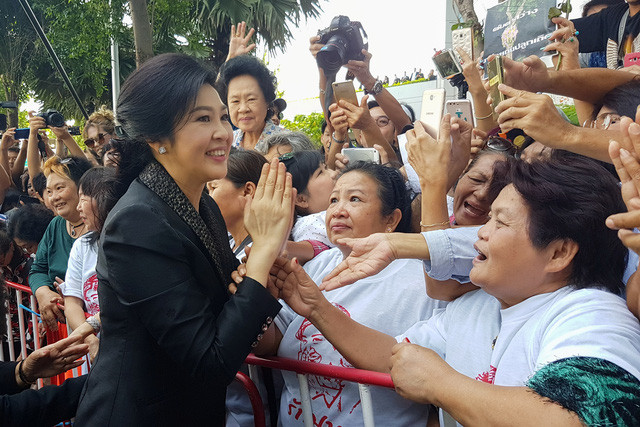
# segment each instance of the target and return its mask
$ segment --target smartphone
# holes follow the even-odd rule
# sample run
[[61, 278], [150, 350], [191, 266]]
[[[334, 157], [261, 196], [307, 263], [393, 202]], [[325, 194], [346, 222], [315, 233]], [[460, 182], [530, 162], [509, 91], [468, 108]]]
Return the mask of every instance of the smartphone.
[[344, 100], [348, 102], [357, 106], [359, 103], [356, 94], [355, 88], [352, 80], [348, 80], [343, 82], [336, 82], [332, 83], [333, 91], [336, 104], [340, 100]]
[[472, 110], [471, 101], [466, 99], [462, 99], [460, 100], [452, 100], [446, 101], [445, 107], [445, 111], [453, 117], [456, 117], [469, 123], [474, 127], [474, 120]]
[[373, 163], [380, 164], [380, 156], [378, 151], [374, 148], [363, 147], [361, 148], [343, 148], [341, 152], [344, 156], [348, 158], [350, 164], [360, 161], [369, 162]]
[[474, 53], [474, 32], [473, 28], [470, 27], [466, 28], [461, 28], [452, 30], [452, 43], [453, 51], [458, 59], [457, 49], [460, 49], [466, 52], [472, 59], [472, 60], [476, 59]]
[[30, 128], [20, 128], [15, 130], [14, 139], [18, 140], [19, 139], [28, 139], [30, 134]]
[[446, 79], [450, 79], [455, 76], [462, 73], [462, 69], [460, 65], [458, 60], [454, 54], [450, 49], [446, 49], [435, 55], [432, 59], [435, 66], [438, 72], [442, 78]]
[[426, 90], [423, 93], [420, 120], [427, 125], [434, 129], [436, 134], [439, 129], [443, 114], [446, 96], [445, 88]]
[[629, 53], [625, 54], [624, 59], [624, 66], [625, 68], [633, 65], [640, 65], [640, 52], [635, 52], [633, 53]]
[[506, 99], [505, 95], [501, 93], [498, 89], [498, 85], [504, 82], [504, 74], [502, 58], [501, 56], [495, 56], [492, 60], [488, 62], [487, 66], [487, 70], [490, 87], [490, 95], [492, 100], [492, 104], [494, 108], [502, 101]]

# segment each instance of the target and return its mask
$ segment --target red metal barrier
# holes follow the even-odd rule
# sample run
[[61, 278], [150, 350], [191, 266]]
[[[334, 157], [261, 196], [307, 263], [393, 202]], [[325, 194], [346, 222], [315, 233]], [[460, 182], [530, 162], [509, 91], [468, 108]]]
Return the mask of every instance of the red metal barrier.
[[[265, 358], [250, 354], [246, 359], [246, 364], [261, 366], [286, 371], [292, 371], [299, 375], [316, 375], [335, 378], [357, 383], [361, 386], [361, 398], [363, 402], [363, 415], [365, 419], [365, 426], [373, 424], [373, 414], [366, 414], [365, 408], [367, 397], [362, 395], [364, 388], [367, 395], [366, 388], [371, 385], [394, 389], [390, 375], [381, 373], [352, 368], [321, 364], [278, 357]], [[254, 415], [254, 422], [256, 427], [262, 427], [266, 425], [264, 408], [258, 389], [252, 379], [242, 372], [238, 372], [236, 378], [243, 386], [249, 395]], [[31, 289], [27, 286], [7, 281], [7, 287], [12, 288], [21, 293], [26, 293], [31, 296], [31, 309], [37, 312], [35, 299], [32, 295]], [[67, 336], [66, 325], [59, 323], [59, 331], [53, 331], [47, 330], [47, 342], [52, 343]], [[79, 368], [76, 368], [75, 372], [69, 371], [51, 379], [51, 383], [59, 386], [65, 379], [79, 374]], [[40, 348], [36, 315], [30, 315], [33, 323], [34, 339], [35, 348]], [[26, 357], [25, 336], [20, 336], [23, 357]], [[20, 308], [19, 313], [22, 334], [24, 335], [24, 316]]]
[[310, 374], [336, 378], [361, 384], [374, 385], [394, 389], [394, 385], [389, 374], [352, 368], [343, 367], [296, 360], [278, 357], [274, 357], [264, 358], [251, 354], [246, 358], [246, 363], [277, 369], [291, 371], [301, 374]]

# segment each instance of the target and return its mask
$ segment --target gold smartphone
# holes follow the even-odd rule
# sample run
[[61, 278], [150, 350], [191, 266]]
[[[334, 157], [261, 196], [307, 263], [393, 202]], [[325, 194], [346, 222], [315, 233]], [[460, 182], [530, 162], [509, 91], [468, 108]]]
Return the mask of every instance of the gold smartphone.
[[495, 56], [492, 60], [488, 62], [487, 69], [490, 87], [490, 95], [492, 100], [492, 104], [494, 109], [500, 102], [506, 99], [505, 95], [501, 93], [498, 89], [498, 85], [504, 82], [504, 74], [502, 58], [501, 56]]
[[336, 82], [332, 83], [333, 91], [336, 104], [340, 100], [344, 100], [348, 102], [357, 106], [359, 105], [353, 81], [350, 80], [342, 82]]

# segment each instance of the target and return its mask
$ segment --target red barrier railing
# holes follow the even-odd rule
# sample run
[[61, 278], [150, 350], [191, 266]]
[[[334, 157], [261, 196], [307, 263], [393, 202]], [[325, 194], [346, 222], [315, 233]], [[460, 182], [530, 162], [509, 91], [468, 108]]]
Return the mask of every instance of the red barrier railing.
[[[276, 357], [265, 358], [250, 354], [246, 359], [246, 364], [293, 372], [298, 375], [303, 403], [305, 425], [313, 425], [311, 406], [311, 401], [308, 395], [307, 375], [315, 375], [334, 378], [357, 383], [359, 386], [365, 427], [374, 425], [372, 404], [368, 388], [371, 385], [394, 389], [394, 385], [389, 374], [363, 370]], [[253, 380], [243, 373], [239, 371], [235, 379], [240, 382], [248, 393], [254, 414], [254, 422], [256, 427], [265, 427], [265, 412], [260, 394]], [[18, 310], [22, 358], [26, 357], [26, 329], [24, 323], [24, 312], [19, 307], [23, 293], [30, 295], [30, 308], [33, 312], [37, 312], [37, 303], [28, 286], [6, 281], [7, 287], [13, 289], [16, 294], [16, 306]], [[47, 330], [47, 342], [52, 344], [66, 335], [66, 325], [59, 324], [60, 329], [57, 333]], [[38, 330], [38, 319], [36, 314], [31, 314], [31, 319], [34, 338], [34, 346], [37, 350], [40, 346]], [[69, 371], [51, 379], [51, 384], [61, 384], [65, 379], [79, 374], [78, 367], [73, 373]], [[10, 341], [13, 340], [11, 329], [11, 317], [7, 314], [8, 329]], [[15, 361], [15, 356], [11, 348], [10, 358]], [[42, 381], [37, 384], [42, 387]]]
[[246, 363], [276, 369], [291, 371], [300, 374], [307, 374], [338, 378], [348, 381], [363, 384], [379, 386], [394, 389], [394, 385], [389, 374], [352, 368], [302, 361], [278, 357], [274, 357], [264, 358], [251, 354], [246, 358]]

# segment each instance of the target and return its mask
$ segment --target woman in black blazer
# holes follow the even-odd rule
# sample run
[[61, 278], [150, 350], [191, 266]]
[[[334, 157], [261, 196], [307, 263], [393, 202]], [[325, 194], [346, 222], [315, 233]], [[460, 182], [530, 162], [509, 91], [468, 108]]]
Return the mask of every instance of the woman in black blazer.
[[215, 75], [191, 57], [179, 54], [166, 54], [152, 58], [130, 76], [123, 86], [117, 105], [119, 168], [121, 191], [125, 193], [110, 213], [103, 229], [97, 267], [102, 328], [100, 348], [96, 362], [89, 375], [76, 417], [76, 425], [224, 425], [225, 390], [253, 345], [257, 343], [281, 307], [276, 299], [277, 290], [267, 289], [269, 269], [285, 241], [292, 217], [292, 197], [291, 178], [277, 161], [265, 166], [256, 194], [248, 203], [245, 222], [254, 242], [247, 264], [247, 276], [232, 297], [226, 289], [237, 263], [229, 247], [224, 221], [215, 202], [203, 192], [206, 182], [224, 177], [232, 136], [227, 110], [214, 88]]

